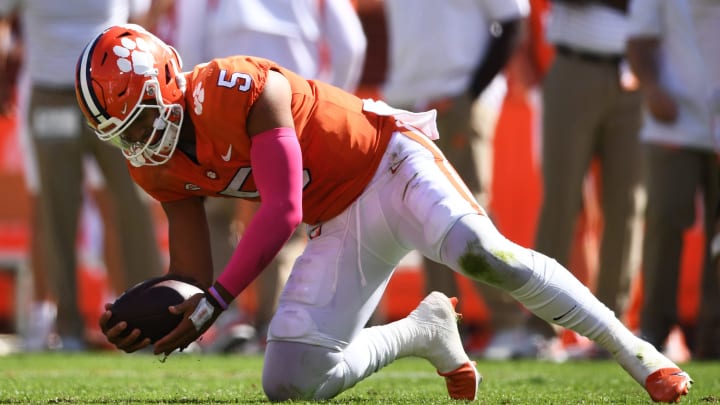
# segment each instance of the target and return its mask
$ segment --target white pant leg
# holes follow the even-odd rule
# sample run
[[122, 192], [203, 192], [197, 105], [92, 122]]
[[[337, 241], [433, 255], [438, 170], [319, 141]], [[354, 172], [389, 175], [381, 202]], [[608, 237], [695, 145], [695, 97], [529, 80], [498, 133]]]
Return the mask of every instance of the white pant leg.
[[396, 217], [401, 219], [397, 228], [405, 232], [404, 224], [411, 229], [399, 239], [406, 240], [413, 237], [413, 232], [424, 236], [424, 240], [415, 240], [415, 246], [430, 258], [441, 261], [451, 268], [471, 278], [491, 284], [508, 292], [521, 303], [542, 319], [573, 330], [595, 341], [613, 355], [635, 380], [643, 385], [648, 375], [660, 368], [675, 368], [674, 364], [655, 350], [652, 346], [634, 336], [611, 311], [565, 268], [553, 259], [509, 241], [498, 231], [484, 212], [474, 213], [467, 207], [474, 202], [461, 187], [453, 187], [453, 171], [447, 172], [446, 181], [432, 181], [440, 175], [445, 175], [442, 162], [434, 166], [422, 163], [405, 167], [406, 171], [425, 170], [408, 186], [402, 209]]
[[364, 192], [349, 208], [333, 219], [309, 230], [309, 240], [302, 254], [296, 261], [280, 298], [277, 312], [269, 327], [268, 340], [281, 340], [309, 343], [342, 350], [363, 327], [380, 301], [393, 270], [404, 256], [413, 249], [417, 249], [433, 260], [440, 260], [440, 246], [451, 226], [466, 214], [485, 214], [431, 140], [419, 134], [404, 135], [396, 132], [374, 177]]
[[[269, 398], [325, 399], [333, 397], [397, 358], [408, 354], [414, 336], [407, 334], [406, 319], [388, 325], [363, 329], [380, 300], [394, 268], [410, 250], [417, 248], [429, 256], [438, 259], [442, 240], [453, 224], [463, 216], [482, 211], [430, 140], [419, 135], [417, 142], [401, 134], [395, 134], [373, 180], [355, 203], [340, 215], [318, 227], [309, 227], [310, 239], [303, 253], [296, 261], [279, 302], [278, 310], [270, 325], [263, 384]], [[312, 362], [312, 368], [296, 364], [302, 358]]]
[[[594, 340], [607, 349], [640, 385], [656, 369], [675, 366], [650, 345], [637, 338], [571, 274], [554, 260], [513, 243], [501, 235], [442, 156], [426, 138], [395, 134], [375, 177], [360, 198], [345, 212], [322, 226], [322, 233], [310, 241], [305, 252], [297, 261], [281, 299], [280, 308], [270, 327], [269, 357], [263, 383], [270, 398], [295, 392], [299, 399], [324, 399], [333, 397], [398, 358], [412, 353], [413, 342], [418, 330], [408, 332], [412, 327], [406, 318], [387, 325], [362, 329], [378, 302], [397, 263], [409, 250], [417, 249], [429, 258], [443, 262], [456, 271], [506, 290], [541, 318], [572, 329]], [[313, 369], [294, 364], [283, 367], [287, 350], [300, 352], [312, 359]]]
[[[399, 247], [394, 248], [399, 259], [387, 261], [370, 254], [368, 250], [358, 244], [356, 224], [358, 207], [356, 203], [348, 210], [323, 225], [319, 236], [311, 236], [303, 252], [296, 260], [278, 302], [278, 308], [268, 328], [268, 341], [286, 341], [301, 342], [340, 350], [344, 349], [367, 322], [378, 304], [397, 262], [408, 251]], [[375, 237], [383, 238], [379, 231]], [[309, 227], [311, 233], [316, 228]]]

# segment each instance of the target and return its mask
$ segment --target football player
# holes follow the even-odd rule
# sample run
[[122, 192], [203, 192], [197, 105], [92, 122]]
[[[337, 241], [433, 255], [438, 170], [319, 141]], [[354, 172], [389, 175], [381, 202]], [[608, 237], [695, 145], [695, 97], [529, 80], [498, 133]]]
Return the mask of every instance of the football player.
[[[125, 25], [109, 27], [90, 42], [78, 60], [76, 89], [79, 105], [99, 137], [121, 148], [135, 182], [163, 205], [169, 224], [170, 272], [196, 279], [206, 290], [169, 310], [185, 317], [179, 326], [154, 344], [154, 353], [167, 355], [197, 339], [273, 258], [301, 221], [307, 224], [308, 244], [294, 265], [269, 328], [263, 375], [264, 392], [271, 401], [325, 399], [334, 397], [396, 359], [407, 356], [425, 357], [444, 378], [451, 398], [475, 400], [481, 376], [465, 352], [456, 326], [455, 300], [437, 292], [429, 294], [408, 317], [385, 325], [363, 328], [379, 302], [396, 265], [412, 248], [464, 275], [505, 290], [542, 319], [576, 331], [603, 346], [655, 401], [674, 402], [687, 393], [693, 380], [650, 344], [633, 335], [591, 292], [556, 261], [515, 244], [502, 236], [435, 145], [434, 112], [412, 113], [391, 108], [383, 103], [359, 98], [322, 82], [307, 80], [269, 60], [247, 56], [215, 59], [184, 73], [175, 50], [139, 26]], [[214, 281], [203, 199], [206, 195], [261, 200], [260, 206], [221, 275]], [[105, 325], [111, 314], [108, 309], [99, 322], [110, 343], [129, 353], [151, 344], [136, 329], [123, 338], [124, 321], [110, 328]]]

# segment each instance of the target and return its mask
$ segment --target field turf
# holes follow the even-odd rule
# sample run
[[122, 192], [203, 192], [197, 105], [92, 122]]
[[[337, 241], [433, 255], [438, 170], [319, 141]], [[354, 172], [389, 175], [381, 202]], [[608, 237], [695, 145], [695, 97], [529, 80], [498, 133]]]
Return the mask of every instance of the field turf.
[[[125, 354], [118, 352], [75, 354], [13, 354], [0, 357], [0, 404], [196, 404], [267, 403], [261, 388], [261, 356], [217, 356], [193, 354], [172, 355], [163, 363], [149, 354]], [[511, 405], [532, 404], [652, 404], [649, 396], [613, 361], [577, 361], [558, 364], [536, 361], [481, 362], [477, 365], [484, 377], [478, 403]], [[448, 398], [443, 381], [426, 361], [407, 358], [396, 362], [326, 403], [339, 404], [458, 404]], [[681, 401], [687, 404], [720, 405], [720, 362], [694, 362], [683, 365], [696, 381], [689, 395]]]

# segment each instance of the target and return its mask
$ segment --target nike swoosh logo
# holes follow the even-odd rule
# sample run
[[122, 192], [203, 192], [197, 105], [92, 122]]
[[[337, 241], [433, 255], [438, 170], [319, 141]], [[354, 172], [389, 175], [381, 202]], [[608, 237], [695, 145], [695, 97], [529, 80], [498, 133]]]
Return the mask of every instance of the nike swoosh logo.
[[395, 174], [398, 169], [403, 162], [409, 157], [407, 156], [406, 155], [403, 159], [391, 165], [390, 170], [392, 174]]
[[226, 153], [227, 154], [221, 155], [222, 160], [226, 162], [227, 162], [230, 160], [232, 153], [232, 145], [230, 145]]
[[563, 314], [557, 317], [551, 318], [554, 320], [552, 321], [557, 321], [568, 315], [571, 312], [578, 306], [576, 305], [575, 304], [572, 308]]

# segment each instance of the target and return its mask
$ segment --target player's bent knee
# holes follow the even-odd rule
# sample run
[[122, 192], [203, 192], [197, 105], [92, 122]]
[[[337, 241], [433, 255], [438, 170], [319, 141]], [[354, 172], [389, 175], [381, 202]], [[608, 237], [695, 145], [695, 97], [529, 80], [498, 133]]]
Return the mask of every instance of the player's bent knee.
[[301, 400], [308, 399], [312, 392], [312, 387], [308, 386], [308, 380], [302, 376], [303, 371], [300, 353], [304, 352], [304, 345], [291, 342], [272, 341], [267, 344], [264, 363], [262, 383], [264, 392], [270, 401], [277, 402], [291, 400]]
[[320, 386], [305, 387], [292, 381], [287, 380], [283, 381], [270, 381], [263, 379], [263, 389], [267, 398], [272, 402], [297, 401], [308, 401], [327, 400], [332, 398], [340, 393], [340, 389], [333, 389], [329, 391], [325, 388], [330, 385], [335, 386], [338, 384], [323, 384]]
[[295, 342], [279, 341], [270, 341], [266, 349], [262, 383], [264, 392], [270, 401], [277, 402], [292, 400], [316, 400], [332, 398], [342, 390], [343, 383], [342, 378], [335, 378], [333, 371], [336, 367], [338, 362], [338, 353], [327, 348]]
[[297, 387], [293, 386], [291, 382], [288, 381], [282, 382], [277, 381], [269, 382], [263, 379], [263, 389], [269, 401], [274, 402], [280, 402], [294, 400], [308, 400], [312, 398], [306, 398], [301, 395], [301, 390]]
[[447, 234], [442, 246], [442, 256], [445, 263], [456, 271], [473, 279], [504, 289], [515, 289], [527, 282], [530, 276], [531, 255], [529, 250], [510, 241], [499, 232], [489, 218], [483, 215], [466, 215], [456, 222]]

